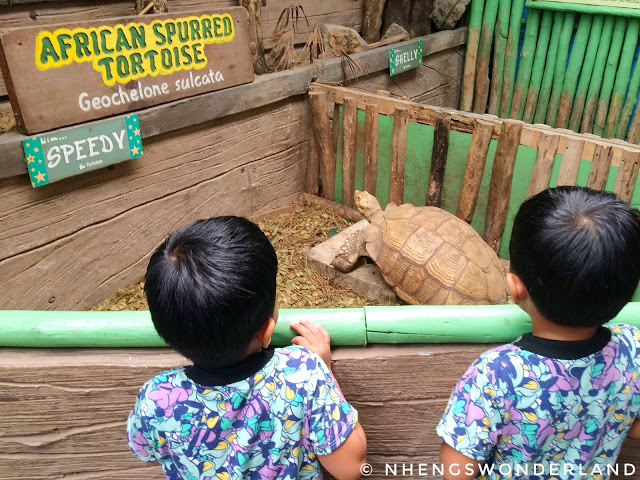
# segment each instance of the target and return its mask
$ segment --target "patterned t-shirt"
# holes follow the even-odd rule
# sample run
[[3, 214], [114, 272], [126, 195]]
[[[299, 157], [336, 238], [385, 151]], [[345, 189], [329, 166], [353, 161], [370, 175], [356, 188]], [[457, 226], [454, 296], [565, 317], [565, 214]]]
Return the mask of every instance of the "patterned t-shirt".
[[[615, 463], [623, 441], [640, 410], [640, 330], [630, 325], [614, 325], [609, 328], [602, 327], [593, 339], [579, 342], [564, 342], [544, 339], [528, 334], [513, 343], [484, 352], [465, 373], [455, 388], [437, 430], [438, 435], [449, 445], [467, 457], [484, 462], [477, 479], [499, 479], [506, 478], [563, 479], [584, 478], [605, 479], [615, 472]], [[462, 472], [466, 466], [458, 466]]]
[[128, 420], [128, 442], [134, 454], [143, 461], [159, 461], [168, 479], [209, 480], [246, 479], [317, 479], [322, 477], [317, 456], [332, 453], [348, 438], [357, 421], [357, 411], [348, 404], [338, 389], [329, 371], [318, 355], [302, 347], [293, 346], [260, 353], [230, 370], [236, 375], [249, 367], [250, 375], [223, 386], [210, 386], [225, 378], [194, 367], [182, 367], [159, 373], [144, 385], [138, 394], [136, 404]]

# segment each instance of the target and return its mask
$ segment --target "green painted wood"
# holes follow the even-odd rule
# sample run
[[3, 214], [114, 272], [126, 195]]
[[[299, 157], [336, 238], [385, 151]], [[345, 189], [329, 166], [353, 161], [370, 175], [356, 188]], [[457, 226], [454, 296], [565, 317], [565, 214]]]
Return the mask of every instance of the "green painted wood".
[[557, 117], [555, 126], [559, 128], [568, 128], [570, 116], [573, 101], [582, 67], [585, 59], [585, 55], [589, 38], [591, 31], [593, 19], [592, 15], [582, 15], [579, 20], [566, 72], [560, 98]]
[[580, 131], [580, 125], [585, 106], [587, 92], [593, 71], [602, 33], [605, 16], [599, 15], [594, 17], [581, 71], [574, 99], [569, 122], [569, 129], [576, 131]]
[[490, 88], [490, 97], [488, 109], [489, 114], [499, 115], [500, 102], [502, 91], [508, 31], [511, 8], [511, 0], [499, 0], [497, 23], [495, 28], [494, 41], [492, 73]]
[[524, 111], [522, 118], [526, 123], [533, 123], [536, 107], [544, 73], [544, 69], [551, 35], [551, 30], [553, 22], [553, 13], [548, 11], [543, 11], [540, 24], [540, 28], [531, 74]]
[[505, 61], [503, 85], [500, 106], [500, 116], [506, 118], [509, 116], [516, 76], [516, 72], [518, 57], [518, 50], [522, 20], [524, 8], [524, 0], [514, 0], [512, 1], [505, 57]]
[[[640, 19], [633, 18], [629, 20], [620, 59], [615, 78], [610, 104], [608, 108], [608, 113], [603, 111], [603, 116], [607, 115], [604, 137], [610, 138], [616, 135], [621, 122], [621, 118], [625, 95], [629, 86], [632, 64], [638, 41], [638, 36], [640, 29]], [[597, 121], [601, 117], [597, 114]]]
[[527, 93], [529, 86], [536, 47], [541, 14], [540, 10], [532, 10], [528, 15], [523, 45], [521, 50], [520, 59], [509, 118], [521, 120], [523, 116]]
[[622, 112], [618, 128], [615, 135], [616, 138], [622, 139], [626, 138], [631, 118], [635, 109], [636, 109], [638, 93], [640, 89], [640, 62], [637, 62], [633, 71], [629, 86], [628, 91]]
[[460, 103], [460, 110], [465, 111], [471, 111], [473, 104], [473, 98], [478, 48], [485, 0], [472, 0], [469, 16], [467, 46]]
[[473, 112], [478, 113], [485, 113], [489, 92], [489, 64], [493, 40], [493, 34], [496, 22], [498, 7], [498, 0], [486, 0], [480, 35], [478, 51], [476, 79], [475, 83], [474, 94]]
[[604, 72], [611, 45], [616, 18], [612, 16], [605, 17], [605, 18], [591, 78], [586, 96], [584, 111], [579, 132], [590, 133], [593, 131], [593, 127], [595, 120], [595, 115]]
[[565, 15], [560, 39], [554, 72], [553, 84], [549, 101], [548, 109], [545, 123], [551, 126], [555, 125], [557, 116], [560, 97], [564, 80], [571, 38], [574, 27], [576, 14], [573, 12], [567, 12]]
[[[603, 136], [605, 128], [606, 118], [614, 85], [615, 78], [624, 42], [627, 24], [627, 19], [622, 17], [617, 17], [612, 38], [611, 45], [605, 68], [596, 111], [593, 133], [597, 135]], [[595, 70], [594, 75], [600, 74]]]
[[568, 3], [552, 1], [536, 0], [528, 0], [526, 3], [527, 8], [534, 9], [540, 9], [552, 11], [573, 12], [584, 14], [598, 15], [619, 16], [627, 18], [636, 18], [640, 17], [640, 9], [634, 8], [615, 7], [602, 5], [593, 5]]
[[534, 123], [544, 123], [546, 118], [548, 106], [552, 88], [558, 50], [564, 19], [564, 12], [555, 12], [553, 18], [552, 32], [547, 53], [543, 76], [539, 93], [538, 100], [534, 117]]

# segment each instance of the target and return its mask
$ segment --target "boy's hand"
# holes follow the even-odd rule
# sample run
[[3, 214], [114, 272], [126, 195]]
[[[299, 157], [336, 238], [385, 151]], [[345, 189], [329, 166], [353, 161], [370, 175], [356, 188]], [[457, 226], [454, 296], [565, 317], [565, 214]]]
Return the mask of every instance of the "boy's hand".
[[320, 356], [327, 367], [331, 370], [331, 361], [330, 338], [329, 334], [325, 328], [321, 326], [313, 324], [305, 320], [301, 320], [299, 323], [295, 323], [290, 325], [299, 335], [292, 339], [292, 344], [302, 346], [314, 352]]

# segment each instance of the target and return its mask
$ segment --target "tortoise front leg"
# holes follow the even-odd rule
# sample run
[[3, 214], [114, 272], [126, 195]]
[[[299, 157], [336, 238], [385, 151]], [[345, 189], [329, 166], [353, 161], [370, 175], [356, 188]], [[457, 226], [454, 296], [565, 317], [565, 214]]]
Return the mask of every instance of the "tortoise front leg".
[[367, 255], [363, 230], [359, 230], [347, 238], [345, 242], [340, 248], [338, 252], [330, 264], [338, 270], [345, 273], [351, 271], [360, 257]]

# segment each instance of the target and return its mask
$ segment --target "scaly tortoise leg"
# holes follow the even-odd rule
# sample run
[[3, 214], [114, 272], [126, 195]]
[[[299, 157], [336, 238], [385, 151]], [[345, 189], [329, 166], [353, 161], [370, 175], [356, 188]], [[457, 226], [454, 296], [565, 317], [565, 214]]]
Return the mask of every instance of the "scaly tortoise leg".
[[345, 273], [351, 271], [360, 257], [367, 255], [363, 230], [359, 230], [348, 237], [330, 264], [338, 270]]

